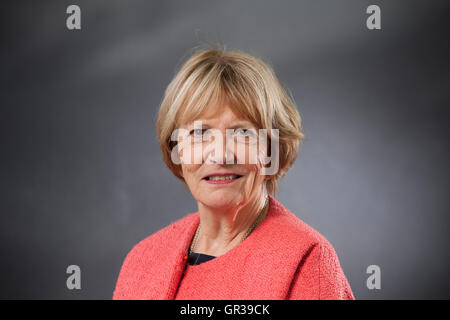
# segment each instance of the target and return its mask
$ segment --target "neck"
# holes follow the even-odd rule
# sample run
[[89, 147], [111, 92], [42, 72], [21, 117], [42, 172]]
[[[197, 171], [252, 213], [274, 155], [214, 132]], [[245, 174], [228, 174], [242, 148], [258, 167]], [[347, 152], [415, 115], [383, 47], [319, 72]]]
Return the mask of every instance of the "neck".
[[200, 227], [198, 231], [197, 240], [193, 249], [196, 252], [216, 256], [220, 256], [238, 245], [251, 227], [260, 214], [264, 210], [268, 210], [265, 206], [266, 202], [267, 192], [264, 190], [242, 205], [236, 205], [225, 208], [213, 208], [205, 205], [199, 202], [198, 205], [200, 217]]

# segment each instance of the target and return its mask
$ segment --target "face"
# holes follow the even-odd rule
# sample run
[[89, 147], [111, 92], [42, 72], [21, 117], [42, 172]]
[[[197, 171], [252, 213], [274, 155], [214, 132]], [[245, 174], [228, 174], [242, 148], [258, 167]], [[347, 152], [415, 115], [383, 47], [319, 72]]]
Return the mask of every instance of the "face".
[[203, 117], [192, 122], [181, 126], [185, 133], [179, 144], [179, 154], [182, 161], [181, 165], [183, 177], [195, 199], [206, 206], [216, 208], [224, 208], [232, 206], [240, 206], [265, 194], [265, 176], [261, 175], [262, 164], [259, 160], [265, 150], [258, 147], [258, 129], [250, 122], [235, 114], [229, 106], [224, 105], [218, 114]]

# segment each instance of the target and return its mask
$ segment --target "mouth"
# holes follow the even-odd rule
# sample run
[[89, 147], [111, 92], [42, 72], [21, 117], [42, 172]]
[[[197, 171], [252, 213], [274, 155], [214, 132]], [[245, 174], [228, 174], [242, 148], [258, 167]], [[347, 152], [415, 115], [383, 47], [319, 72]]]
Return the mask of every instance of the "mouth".
[[220, 184], [231, 183], [237, 180], [243, 176], [232, 173], [215, 173], [207, 176], [203, 178], [207, 183], [214, 184]]

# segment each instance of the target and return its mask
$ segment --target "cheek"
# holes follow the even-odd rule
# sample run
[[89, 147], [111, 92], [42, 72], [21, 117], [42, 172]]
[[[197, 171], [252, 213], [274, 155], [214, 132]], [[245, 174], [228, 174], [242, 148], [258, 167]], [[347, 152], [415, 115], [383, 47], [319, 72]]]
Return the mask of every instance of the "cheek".
[[257, 144], [251, 143], [243, 143], [239, 144], [239, 142], [235, 147], [234, 153], [238, 164], [244, 164], [249, 167], [253, 166], [258, 165], [260, 157], [258, 149], [259, 149]]
[[182, 163], [185, 164], [189, 165], [194, 164], [201, 164], [203, 160], [203, 151], [202, 144], [197, 141], [187, 139], [179, 143], [178, 148], [178, 155]]
[[187, 182], [191, 182], [189, 181], [195, 180], [197, 171], [199, 169], [200, 165], [190, 164], [181, 164], [182, 168], [183, 177], [186, 181]]
[[245, 167], [246, 175], [247, 179], [245, 179], [245, 183], [258, 184], [264, 180], [264, 176], [261, 175], [261, 170], [259, 166], [258, 165], [250, 164], [245, 164], [240, 166]]

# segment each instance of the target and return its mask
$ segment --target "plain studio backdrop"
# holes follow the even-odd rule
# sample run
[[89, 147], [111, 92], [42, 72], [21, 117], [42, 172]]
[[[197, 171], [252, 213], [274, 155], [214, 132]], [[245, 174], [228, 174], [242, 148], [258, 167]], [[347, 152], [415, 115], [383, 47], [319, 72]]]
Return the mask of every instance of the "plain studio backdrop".
[[[165, 89], [178, 67], [192, 52], [192, 48], [209, 43], [219, 43], [259, 56], [273, 66], [281, 82], [291, 91], [300, 111], [307, 140], [302, 145], [295, 165], [281, 182], [278, 199], [298, 217], [319, 231], [333, 244], [357, 299], [450, 298], [449, 201], [449, 89], [448, 1], [120, 1], [61, 1], [11, 1], [2, 3], [0, 26], [1, 43], [0, 60], [0, 195], [0, 298], [61, 299], [97, 298], [110, 300], [123, 259], [135, 243], [197, 208], [191, 195], [163, 164], [155, 132], [157, 111]], [[66, 8], [75, 3], [81, 8], [81, 30], [68, 30]], [[368, 30], [366, 8], [373, 3], [381, 8], [381, 30]], [[81, 290], [68, 290], [66, 267], [77, 264], [81, 269]], [[381, 268], [381, 289], [369, 290], [366, 284], [370, 264]]]

